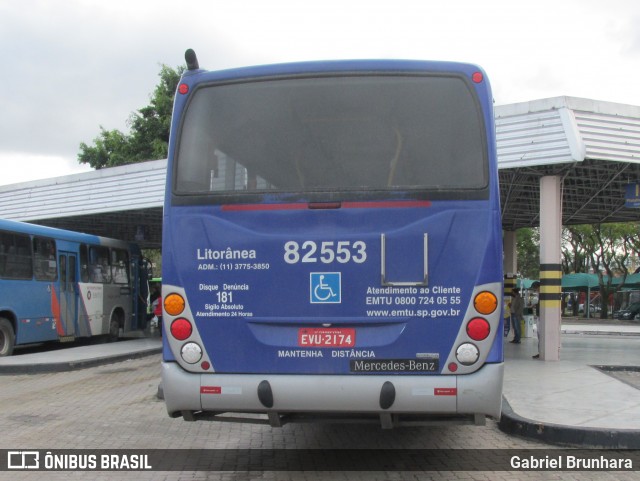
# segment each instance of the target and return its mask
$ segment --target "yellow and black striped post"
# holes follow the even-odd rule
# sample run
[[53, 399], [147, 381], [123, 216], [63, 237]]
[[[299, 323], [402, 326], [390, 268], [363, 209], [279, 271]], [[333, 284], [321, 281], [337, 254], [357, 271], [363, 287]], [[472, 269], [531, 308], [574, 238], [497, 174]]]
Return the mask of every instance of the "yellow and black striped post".
[[507, 275], [505, 275], [504, 282], [504, 295], [505, 299], [511, 296], [512, 289], [516, 287], [516, 277], [511, 277]]
[[540, 264], [540, 280], [539, 303], [540, 309], [548, 308], [555, 309], [561, 309], [561, 290], [562, 268], [561, 264]]
[[562, 273], [561, 264], [550, 263], [540, 264], [539, 317], [540, 321], [538, 324], [539, 351], [542, 358], [548, 360], [559, 360], [560, 338], [559, 334], [561, 322], [561, 285]]

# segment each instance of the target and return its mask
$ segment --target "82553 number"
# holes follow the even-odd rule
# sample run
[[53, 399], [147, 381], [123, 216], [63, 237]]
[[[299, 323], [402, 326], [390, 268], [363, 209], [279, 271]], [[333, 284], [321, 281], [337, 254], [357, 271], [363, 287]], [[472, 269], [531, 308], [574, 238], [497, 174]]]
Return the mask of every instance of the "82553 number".
[[360, 264], [365, 262], [367, 258], [366, 245], [364, 241], [325, 241], [319, 243], [312, 241], [304, 241], [301, 245], [295, 241], [289, 241], [284, 244], [284, 259], [287, 264], [295, 264], [299, 262], [306, 263], [320, 263], [329, 264], [333, 262], [344, 263], [352, 262]]

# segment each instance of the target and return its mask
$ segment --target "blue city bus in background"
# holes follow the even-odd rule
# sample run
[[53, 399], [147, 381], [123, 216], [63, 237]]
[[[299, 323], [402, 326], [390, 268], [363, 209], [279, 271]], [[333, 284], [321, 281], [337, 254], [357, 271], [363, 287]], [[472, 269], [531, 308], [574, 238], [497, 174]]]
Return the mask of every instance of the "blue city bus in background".
[[476, 66], [457, 63], [387, 60], [306, 62], [216, 71], [202, 71], [192, 50], [186, 52], [187, 67], [176, 92], [171, 130], [163, 227], [163, 345], [162, 384], [168, 415], [185, 419], [267, 423], [275, 427], [291, 421], [378, 422], [383, 428], [420, 423], [470, 422], [483, 425], [487, 416], [500, 417], [503, 374], [502, 321], [502, 241], [492, 93], [485, 73]]
[[146, 321], [147, 266], [137, 245], [132, 243], [59, 229], [8, 220], [0, 220], [0, 356], [12, 355], [15, 346], [52, 341], [69, 341], [103, 335], [115, 340], [120, 333], [143, 328]]

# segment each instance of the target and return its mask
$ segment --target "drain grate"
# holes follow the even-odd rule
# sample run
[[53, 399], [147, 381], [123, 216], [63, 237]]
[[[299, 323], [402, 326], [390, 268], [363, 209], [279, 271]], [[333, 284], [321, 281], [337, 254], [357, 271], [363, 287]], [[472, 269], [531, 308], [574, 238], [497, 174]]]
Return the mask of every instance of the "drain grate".
[[591, 366], [610, 376], [635, 388], [640, 390], [640, 366], [597, 366]]

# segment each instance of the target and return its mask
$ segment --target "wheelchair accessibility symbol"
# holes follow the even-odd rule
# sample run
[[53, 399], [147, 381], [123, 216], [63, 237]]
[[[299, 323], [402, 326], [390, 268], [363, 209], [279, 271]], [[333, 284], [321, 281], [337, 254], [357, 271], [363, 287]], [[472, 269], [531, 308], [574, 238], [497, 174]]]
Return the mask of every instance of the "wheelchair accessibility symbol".
[[310, 303], [341, 303], [341, 272], [324, 272], [322, 273], [310, 273]]

